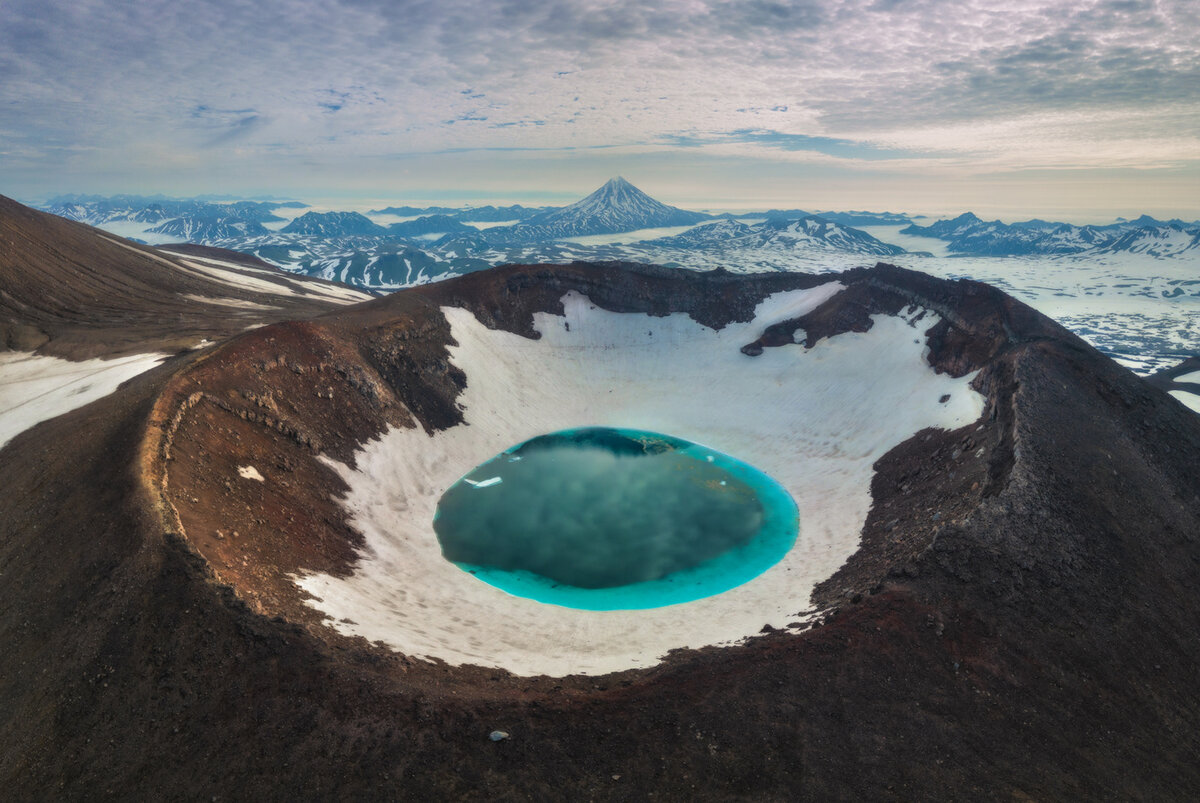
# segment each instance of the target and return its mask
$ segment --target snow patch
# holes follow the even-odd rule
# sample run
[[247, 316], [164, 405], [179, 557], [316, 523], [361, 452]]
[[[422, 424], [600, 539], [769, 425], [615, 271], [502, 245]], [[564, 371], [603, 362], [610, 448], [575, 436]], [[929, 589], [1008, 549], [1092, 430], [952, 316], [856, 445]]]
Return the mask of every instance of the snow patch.
[[219, 267], [231, 268], [238, 271], [248, 271], [263, 274], [274, 277], [279, 277], [278, 271], [269, 268], [257, 267], [225, 260], [191, 254], [186, 257], [191, 261], [209, 264]]
[[[213, 259], [189, 257], [181, 260], [186, 266], [200, 271], [209, 277], [235, 287], [253, 291], [277, 295], [298, 296], [305, 294], [319, 296], [324, 300], [344, 304], [349, 304], [371, 299], [372, 295], [350, 288], [313, 281], [305, 277], [286, 276], [273, 272]], [[251, 272], [269, 276], [271, 280], [256, 278]]]
[[245, 479], [255, 480], [261, 482], [265, 481], [263, 475], [253, 466], [239, 466], [237, 470], [240, 476]]
[[1185, 391], [1179, 390], [1170, 390], [1168, 393], [1190, 409], [1200, 413], [1200, 395]]
[[276, 307], [242, 299], [203, 296], [196, 294], [184, 294], [183, 297], [189, 300], [207, 304], [253, 310], [265, 310], [278, 309]]
[[290, 284], [283, 281], [270, 281], [249, 275], [239, 266], [231, 269], [203, 263], [189, 257], [180, 259], [181, 264], [207, 277], [236, 288], [277, 295], [296, 296], [300, 294]]
[[36, 424], [63, 414], [110, 394], [123, 382], [155, 366], [169, 356], [161, 353], [140, 354], [111, 360], [96, 359], [78, 362], [20, 352], [0, 353], [0, 449], [17, 435]]

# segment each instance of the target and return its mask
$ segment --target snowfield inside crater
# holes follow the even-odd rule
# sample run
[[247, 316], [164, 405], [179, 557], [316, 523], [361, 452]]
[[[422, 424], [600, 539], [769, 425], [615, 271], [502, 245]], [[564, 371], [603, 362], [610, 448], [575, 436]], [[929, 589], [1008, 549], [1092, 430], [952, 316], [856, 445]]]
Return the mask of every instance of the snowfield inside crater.
[[[980, 418], [984, 399], [969, 387], [971, 376], [956, 379], [936, 373], [927, 362], [924, 333], [939, 319], [912, 307], [900, 316], [876, 315], [870, 332], [841, 334], [807, 349], [798, 344], [765, 349], [757, 358], [739, 352], [768, 325], [804, 314], [840, 292], [842, 285], [832, 282], [811, 289], [774, 294], [758, 305], [754, 321], [713, 330], [680, 313], [665, 317], [605, 311], [574, 291], [564, 296], [565, 317], [541, 313], [534, 317], [540, 340], [488, 329], [462, 308], [443, 308], [454, 339], [450, 358], [468, 377], [460, 402], [467, 423], [429, 436], [422, 428], [393, 429], [356, 454], [357, 470], [333, 463], [351, 488], [344, 501], [366, 544], [351, 576], [307, 575], [296, 580], [339, 631], [384, 643], [410, 656], [506, 669], [518, 675], [600, 673], [654, 665], [671, 649], [735, 643], [757, 634], [765, 624], [783, 628], [809, 611], [811, 592], [855, 553], [869, 508], [872, 466], [884, 453], [925, 427], [959, 428]], [[657, 609], [592, 611], [549, 605], [499, 591], [444, 560], [431, 524], [439, 498], [459, 478], [502, 450], [540, 434], [584, 426], [635, 428], [677, 436], [718, 449], [769, 474], [793, 495], [799, 510], [799, 535], [793, 548], [779, 563], [749, 582], [713, 597]]]

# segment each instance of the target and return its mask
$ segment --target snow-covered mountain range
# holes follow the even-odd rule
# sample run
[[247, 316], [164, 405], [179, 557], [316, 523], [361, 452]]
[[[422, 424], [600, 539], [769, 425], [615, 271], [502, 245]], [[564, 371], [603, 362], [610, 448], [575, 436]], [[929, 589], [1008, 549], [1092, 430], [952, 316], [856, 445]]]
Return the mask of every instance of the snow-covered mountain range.
[[[881, 241], [847, 224], [846, 219], [879, 225], [911, 221], [903, 215], [856, 212], [815, 216], [801, 210], [776, 210], [740, 219], [684, 210], [661, 203], [618, 176], [575, 204], [560, 208], [502, 207], [388, 207], [365, 214], [345, 211], [305, 211], [282, 227], [261, 225], [286, 221], [271, 210], [295, 209], [303, 204], [272, 205], [268, 202], [211, 203], [130, 197], [58, 199], [44, 208], [59, 215], [100, 226], [127, 237], [160, 243], [178, 239], [250, 253], [288, 270], [375, 288], [393, 289], [508, 262], [571, 261], [577, 259], [632, 260], [688, 267], [752, 266], [758, 269], [780, 269], [775, 263], [838, 254], [879, 257], [903, 254], [903, 249]], [[582, 245], [567, 239], [646, 230], [647, 241]], [[503, 224], [520, 215], [516, 224], [473, 226], [464, 222]]]
[[947, 251], [960, 254], [997, 256], [1075, 254], [1091, 251], [1110, 253], [1128, 252], [1170, 257], [1200, 247], [1200, 222], [1186, 223], [1180, 220], [1160, 221], [1145, 215], [1131, 221], [1122, 221], [1102, 226], [1082, 226], [1034, 219], [1007, 225], [998, 220], [986, 221], [969, 212], [952, 219], [940, 220], [928, 226], [910, 225], [899, 233], [933, 238], [947, 242]]
[[438, 215], [444, 215], [464, 222], [511, 223], [517, 221], [522, 221], [539, 214], [551, 211], [559, 207], [528, 207], [519, 204], [498, 207], [493, 205], [458, 207], [433, 206], [425, 207], [403, 206], [393, 206], [370, 210], [367, 215], [388, 215], [402, 217], [416, 217]]
[[281, 222], [287, 219], [276, 214], [280, 210], [303, 208], [307, 205], [297, 202], [236, 201], [229, 203], [218, 203], [196, 199], [167, 199], [154, 196], [119, 195], [109, 197], [87, 196], [62, 196], [52, 199], [38, 208], [66, 218], [95, 225], [115, 221], [131, 221], [154, 223], [177, 218], [221, 218], [254, 221], [260, 223]]
[[[522, 207], [390, 207], [363, 213], [308, 211], [303, 204], [253, 201], [231, 203], [122, 196], [114, 198], [72, 197], [58, 199], [45, 208], [123, 236], [159, 243], [184, 239], [252, 254], [288, 271], [374, 289], [391, 290], [511, 263], [640, 262], [697, 270], [826, 272], [885, 260], [948, 278], [968, 277], [992, 283], [1055, 318], [1130, 367], [1149, 373], [1200, 350], [1200, 223], [1142, 217], [1101, 225], [1085, 226], [1037, 219], [1008, 224], [967, 214], [930, 223], [894, 213], [851, 212], [811, 214], [802, 210], [713, 215], [679, 210], [653, 200], [624, 180], [615, 179], [578, 203], [557, 210]], [[584, 233], [635, 231], [644, 239]]]
[[730, 252], [746, 249], [776, 248], [783, 250], [816, 249], [848, 252], [865, 255], [892, 256], [904, 253], [904, 249], [881, 241], [863, 231], [838, 224], [817, 216], [806, 216], [799, 219], [772, 219], [757, 223], [746, 223], [735, 220], [726, 220], [699, 225], [678, 235], [646, 241], [646, 245], [673, 248], [713, 249]]
[[[184, 240], [251, 252], [293, 271], [326, 275], [332, 260], [341, 267], [404, 251], [423, 265], [440, 267], [432, 275], [447, 275], [512, 260], [545, 261], [563, 258], [637, 259], [690, 266], [709, 266], [717, 259], [769, 267], [775, 251], [782, 262], [793, 262], [801, 252], [893, 256], [904, 252], [900, 245], [863, 232], [859, 227], [899, 226], [909, 251], [921, 251], [920, 239], [929, 239], [931, 250], [958, 256], [1030, 256], [1135, 254], [1169, 258], [1200, 252], [1200, 222], [1160, 221], [1148, 216], [1101, 225], [1079, 225], [1035, 219], [1010, 224], [983, 220], [971, 213], [922, 225], [904, 214], [855, 211], [811, 213], [794, 209], [732, 215], [687, 211], [661, 203], [618, 176], [578, 202], [565, 207], [486, 206], [465, 208], [396, 206], [373, 210], [366, 215], [350, 211], [306, 212], [279, 228], [288, 211], [305, 208], [300, 202], [239, 201], [231, 203], [124, 196], [65, 196], [42, 206], [47, 211], [149, 242]], [[659, 228], [677, 229], [638, 243], [567, 243], [563, 240]]]

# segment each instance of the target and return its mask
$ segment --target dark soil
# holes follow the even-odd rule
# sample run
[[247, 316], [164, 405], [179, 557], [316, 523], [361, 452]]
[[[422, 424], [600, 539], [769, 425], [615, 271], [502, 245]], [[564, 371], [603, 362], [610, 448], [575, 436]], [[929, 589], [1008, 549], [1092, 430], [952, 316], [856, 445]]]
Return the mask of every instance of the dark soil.
[[[240, 335], [214, 350], [184, 356], [134, 380], [103, 400], [28, 430], [0, 453], [0, 781], [10, 799], [795, 799], [1192, 800], [1200, 796], [1200, 695], [1200, 418], [1028, 308], [981, 284], [942, 281], [887, 266], [826, 276], [697, 274], [626, 265], [510, 266], [396, 294], [305, 323], [280, 324]], [[870, 326], [870, 314], [916, 303], [944, 317], [928, 334], [933, 365], [958, 376], [972, 373], [988, 404], [982, 421], [955, 432], [922, 432], [878, 461], [862, 549], [814, 595], [823, 618], [816, 628], [769, 632], [740, 646], [676, 652], [656, 668], [601, 677], [521, 678], [496, 670], [421, 662], [325, 628], [284, 576], [300, 567], [351, 572], [358, 540], [335, 502], [342, 486], [316, 455], [350, 461], [357, 446], [390, 426], [452, 427], [461, 420], [455, 401], [466, 379], [448, 363], [442, 304], [465, 305], [489, 325], [532, 336], [531, 313], [556, 310], [564, 292], [577, 289], [603, 308], [661, 314], [684, 310], [711, 327], [747, 319], [762, 295], [833, 279], [849, 288], [785, 332], [765, 332], [759, 349]], [[272, 484], [229, 480], [247, 463], [271, 473]]]

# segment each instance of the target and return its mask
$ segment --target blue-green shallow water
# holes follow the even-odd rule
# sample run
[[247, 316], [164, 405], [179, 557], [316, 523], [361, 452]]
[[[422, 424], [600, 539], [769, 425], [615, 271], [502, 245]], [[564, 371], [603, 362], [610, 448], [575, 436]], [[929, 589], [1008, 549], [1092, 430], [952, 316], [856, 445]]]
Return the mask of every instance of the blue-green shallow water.
[[792, 548], [798, 532], [798, 509], [789, 494], [773, 479], [748, 464], [697, 443], [657, 433], [629, 429], [585, 428], [550, 433], [516, 445], [477, 467], [449, 488], [440, 500], [433, 524], [445, 557], [483, 581], [512, 594], [562, 606], [590, 610], [645, 609], [686, 602], [721, 593], [749, 581], [777, 563]]

